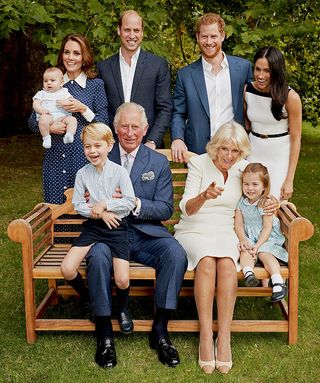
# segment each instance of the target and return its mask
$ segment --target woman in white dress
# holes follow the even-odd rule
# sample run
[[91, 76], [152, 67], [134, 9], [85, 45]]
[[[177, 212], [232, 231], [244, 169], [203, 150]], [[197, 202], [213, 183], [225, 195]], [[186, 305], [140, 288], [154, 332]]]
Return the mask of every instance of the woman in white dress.
[[[188, 270], [196, 269], [194, 292], [200, 324], [199, 364], [205, 373], [212, 373], [216, 367], [221, 373], [227, 373], [232, 366], [231, 355], [230, 334], [237, 289], [237, 263], [239, 256], [237, 248], [238, 239], [234, 231], [234, 217], [236, 204], [241, 195], [241, 172], [247, 163], [244, 159], [249, 154], [250, 144], [245, 128], [234, 122], [223, 125], [207, 145], [207, 153], [199, 156], [192, 157], [188, 165], [189, 169], [185, 190], [180, 206], [182, 213], [180, 221], [175, 227], [175, 237], [186, 250], [188, 257]], [[213, 347], [212, 320], [213, 303], [216, 283], [217, 285], [218, 336], [216, 343], [216, 352]]]
[[267, 167], [270, 175], [271, 185], [270, 193], [281, 200], [288, 200], [293, 194], [293, 182], [299, 156], [300, 149], [302, 118], [302, 108], [299, 95], [287, 85], [285, 63], [282, 53], [275, 47], [264, 47], [257, 52], [254, 58], [254, 82], [246, 85], [245, 93], [246, 128], [250, 131], [251, 153], [248, 158], [248, 162], [259, 162]]

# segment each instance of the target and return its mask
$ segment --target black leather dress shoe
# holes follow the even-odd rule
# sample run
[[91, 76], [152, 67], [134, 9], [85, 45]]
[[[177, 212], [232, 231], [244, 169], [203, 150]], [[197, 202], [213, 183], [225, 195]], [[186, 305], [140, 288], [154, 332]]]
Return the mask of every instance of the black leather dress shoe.
[[119, 323], [120, 327], [122, 333], [127, 334], [129, 334], [133, 332], [134, 326], [133, 322], [130, 316], [127, 312], [120, 312], [118, 318]]
[[114, 343], [112, 339], [108, 337], [107, 337], [102, 340], [99, 343], [96, 351], [95, 360], [98, 365], [103, 368], [112, 368], [116, 366], [117, 362], [116, 353]]
[[160, 362], [170, 367], [176, 367], [180, 362], [178, 351], [176, 349], [172, 344], [169, 338], [165, 336], [160, 337], [157, 341], [157, 339], [152, 332], [149, 335], [149, 342], [150, 348], [154, 349], [157, 351]]

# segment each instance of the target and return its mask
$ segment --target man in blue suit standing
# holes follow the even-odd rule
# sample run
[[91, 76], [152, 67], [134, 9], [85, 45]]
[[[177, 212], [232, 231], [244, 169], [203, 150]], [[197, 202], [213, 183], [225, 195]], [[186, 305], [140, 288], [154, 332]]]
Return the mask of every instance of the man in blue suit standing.
[[[173, 368], [180, 362], [178, 352], [169, 339], [167, 327], [170, 313], [176, 309], [179, 293], [187, 265], [186, 253], [182, 247], [160, 222], [169, 219], [173, 212], [173, 192], [171, 172], [167, 158], [146, 146], [142, 144], [142, 140], [148, 129], [148, 123], [143, 107], [134, 103], [125, 103], [118, 108], [115, 116], [114, 123], [119, 142], [115, 144], [109, 155], [109, 159], [126, 167], [130, 175], [136, 198], [136, 207], [128, 218], [128, 231], [130, 258], [135, 261], [155, 268], [156, 272], [155, 303], [156, 309], [152, 329], [149, 338], [150, 347], [156, 350], [160, 361]], [[96, 361], [98, 365], [104, 368], [114, 367], [117, 362], [111, 322], [111, 289], [112, 257], [110, 248], [106, 244], [98, 243], [93, 246], [87, 256], [87, 279], [91, 305], [95, 316], [97, 343]]]
[[172, 101], [170, 85], [170, 74], [167, 61], [160, 57], [144, 51], [140, 47], [143, 37], [143, 21], [139, 14], [133, 10], [127, 10], [120, 17], [118, 27], [118, 33], [121, 43], [120, 52], [97, 64], [98, 73], [104, 82], [106, 93], [108, 100], [108, 111], [110, 126], [113, 127], [113, 121], [117, 108], [124, 102], [133, 101], [143, 106], [147, 116], [149, 124], [149, 128], [142, 142], [146, 141], [146, 145], [153, 149], [161, 145], [166, 131], [170, 124], [172, 113]]
[[201, 154], [205, 152], [205, 148], [207, 143], [219, 127], [225, 123], [234, 120], [244, 125], [244, 95], [244, 85], [252, 78], [252, 71], [250, 62], [238, 57], [226, 55], [222, 50], [222, 44], [225, 38], [224, 21], [218, 14], [208, 13], [199, 18], [196, 25], [196, 39], [202, 55], [200, 59], [178, 71], [173, 101], [174, 106], [171, 127], [172, 155], [174, 161], [182, 162], [184, 151], [189, 150]]

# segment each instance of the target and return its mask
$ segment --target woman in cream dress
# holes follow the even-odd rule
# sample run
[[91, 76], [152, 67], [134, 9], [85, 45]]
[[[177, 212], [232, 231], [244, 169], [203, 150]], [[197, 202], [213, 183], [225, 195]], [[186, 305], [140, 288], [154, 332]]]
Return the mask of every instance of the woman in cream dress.
[[[234, 217], [236, 204], [241, 195], [241, 171], [246, 164], [245, 158], [249, 154], [250, 143], [245, 129], [234, 121], [222, 126], [211, 139], [207, 146], [207, 153], [199, 156], [192, 157], [189, 163], [189, 171], [184, 194], [180, 205], [182, 212], [180, 222], [175, 227], [175, 237], [186, 250], [188, 257], [188, 270], [196, 269], [194, 292], [200, 324], [199, 364], [205, 373], [212, 373], [216, 367], [221, 373], [227, 373], [232, 367], [230, 337], [231, 325], [236, 298], [237, 286], [237, 263], [239, 256], [237, 248], [238, 240], [234, 231]], [[218, 335], [216, 342], [216, 352], [213, 347], [212, 321], [213, 302], [216, 284], [217, 286]]]

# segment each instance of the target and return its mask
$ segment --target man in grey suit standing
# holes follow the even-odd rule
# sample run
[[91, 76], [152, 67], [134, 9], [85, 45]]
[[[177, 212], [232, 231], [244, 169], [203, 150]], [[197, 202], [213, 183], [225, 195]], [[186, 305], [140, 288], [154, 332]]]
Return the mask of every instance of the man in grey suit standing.
[[[152, 267], [156, 270], [155, 303], [155, 311], [153, 325], [149, 337], [149, 344], [151, 348], [156, 350], [159, 359], [163, 364], [173, 367], [180, 363], [178, 352], [169, 339], [167, 326], [171, 311], [176, 309], [179, 293], [187, 265], [186, 252], [160, 221], [169, 219], [173, 212], [173, 190], [171, 173], [169, 163], [166, 157], [142, 144], [142, 140], [148, 129], [148, 124], [145, 112], [141, 106], [134, 103], [125, 103], [119, 107], [115, 116], [114, 123], [119, 142], [115, 144], [109, 155], [109, 159], [125, 167], [129, 172], [136, 198], [136, 207], [128, 218], [128, 234], [130, 258], [135, 261]], [[91, 305], [95, 316], [97, 344], [96, 363], [103, 368], [113, 368], [117, 362], [111, 320], [111, 293], [112, 255], [109, 246], [103, 243], [97, 243], [90, 250], [87, 256], [87, 279]]]
[[184, 151], [189, 150], [201, 154], [205, 152], [205, 148], [207, 143], [219, 127], [225, 123], [234, 120], [244, 125], [243, 97], [245, 84], [251, 80], [252, 76], [251, 65], [249, 61], [235, 56], [226, 55], [222, 50], [222, 44], [225, 38], [224, 21], [218, 14], [208, 13], [199, 18], [196, 24], [196, 38], [202, 57], [198, 60], [178, 71], [173, 101], [174, 106], [171, 127], [172, 155], [174, 161], [182, 162]]
[[129, 10], [124, 12], [120, 17], [118, 27], [118, 33], [121, 43], [120, 52], [97, 64], [99, 76], [103, 79], [108, 100], [108, 111], [110, 126], [113, 127], [113, 121], [117, 108], [124, 102], [132, 101], [143, 106], [147, 115], [149, 126], [147, 133], [143, 140], [150, 148], [154, 149], [158, 147], [162, 144], [165, 133], [170, 124], [172, 113], [172, 102], [170, 86], [170, 74], [167, 61], [160, 57], [144, 51], [140, 48], [143, 37], [143, 21], [139, 14], [133, 10]]

